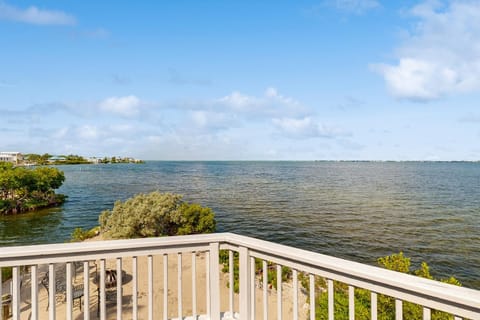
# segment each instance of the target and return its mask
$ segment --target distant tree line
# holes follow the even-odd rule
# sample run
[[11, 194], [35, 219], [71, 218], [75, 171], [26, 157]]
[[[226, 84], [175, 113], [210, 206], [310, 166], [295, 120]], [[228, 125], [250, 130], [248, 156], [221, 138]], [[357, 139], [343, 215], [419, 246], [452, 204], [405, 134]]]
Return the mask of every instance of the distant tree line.
[[64, 173], [56, 168], [48, 167], [38, 167], [34, 169], [22, 167], [15, 167], [10, 163], [0, 163], [0, 215], [15, 214], [61, 204], [65, 201], [65, 196], [60, 194], [55, 194], [54, 190], [59, 188], [63, 183], [65, 179]]
[[66, 155], [54, 156], [47, 153], [41, 155], [39, 154], [27, 154], [23, 157], [29, 162], [37, 165], [58, 164], [86, 164], [90, 163], [88, 160], [81, 156], [77, 155]]
[[36, 165], [62, 165], [66, 164], [70, 165], [77, 164], [85, 164], [100, 163], [104, 164], [113, 163], [144, 163], [144, 161], [131, 158], [127, 157], [112, 157], [96, 158], [88, 159], [82, 156], [72, 154], [68, 155], [64, 155], [54, 156], [48, 153], [42, 154], [25, 154], [24, 158], [28, 163]]
[[119, 163], [144, 163], [144, 161], [142, 160], [137, 160], [132, 158], [124, 157], [115, 157], [115, 156], [110, 158], [108, 157], [104, 157], [103, 159], [99, 159], [98, 163], [105, 163], [103, 164], [112, 163], [112, 164]]

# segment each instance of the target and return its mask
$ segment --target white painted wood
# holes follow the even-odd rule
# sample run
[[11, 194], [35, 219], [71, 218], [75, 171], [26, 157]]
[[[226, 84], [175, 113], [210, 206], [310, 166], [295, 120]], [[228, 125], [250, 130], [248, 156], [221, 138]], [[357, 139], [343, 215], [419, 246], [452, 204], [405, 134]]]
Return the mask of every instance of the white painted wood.
[[334, 285], [333, 280], [329, 279], [327, 279], [327, 283], [328, 301], [328, 319], [330, 320], [334, 320]]
[[371, 320], [377, 320], [378, 307], [377, 304], [377, 293], [373, 292], [371, 292]]
[[462, 318], [457, 316], [454, 316], [454, 320], [462, 320]]
[[210, 302], [211, 300], [210, 309], [210, 316], [211, 320], [220, 320], [220, 284], [219, 253], [219, 242], [214, 242], [210, 244], [209, 249], [210, 254], [209, 255], [210, 263], [209, 261], [210, 270], [210, 274], [209, 278], [210, 282]]
[[239, 250], [239, 307], [240, 317], [243, 319], [250, 319], [251, 296], [250, 285], [251, 285], [250, 278], [250, 268], [248, 248], [242, 247]]
[[163, 258], [163, 284], [164, 288], [163, 295], [163, 316], [164, 320], [168, 320], [168, 255], [164, 253]]
[[16, 266], [15, 265], [12, 269], [12, 282], [13, 286], [12, 295], [12, 319], [15, 320], [19, 320], [20, 318], [20, 307], [21, 303], [20, 288], [20, 267]]
[[349, 300], [349, 320], [355, 320], [355, 306], [354, 291], [354, 287], [352, 286], [348, 286]]
[[215, 236], [215, 234], [208, 234], [204, 235], [184, 236], [156, 238], [149, 238], [122, 240], [111, 240], [88, 242], [61, 244], [38, 245], [30, 246], [8, 247], [2, 247], [0, 254], [0, 267], [16, 265], [48, 264], [49, 263], [63, 263], [74, 260], [88, 260], [105, 259], [121, 257], [130, 257], [134, 255], [152, 255], [166, 253], [178, 253], [181, 246], [183, 252], [202, 251], [208, 250], [210, 243], [222, 241], [225, 238]]
[[310, 293], [309, 297], [310, 303], [310, 320], [315, 320], [315, 279], [313, 274], [309, 274], [309, 289]]
[[263, 286], [263, 320], [268, 320], [268, 268], [267, 261], [263, 260], [262, 262]]
[[123, 307], [122, 304], [123, 297], [123, 293], [122, 284], [123, 286], [122, 279], [122, 258], [117, 258], [116, 261], [116, 271], [117, 275], [116, 279], [117, 283], [117, 299], [116, 304], [117, 302], [117, 320], [121, 320], [122, 318]]
[[192, 315], [194, 319], [197, 319], [197, 294], [196, 275], [196, 252], [192, 252], [192, 263], [191, 261], [192, 269]]
[[[392, 271], [319, 254], [307, 251], [247, 237], [228, 233], [158, 238], [108, 241], [84, 243], [57, 244], [17, 247], [9, 247], [0, 249], [0, 267], [45, 264], [63, 263], [71, 261], [80, 261], [170, 253], [201, 251], [208, 251], [211, 243], [217, 243], [223, 248], [235, 249], [241, 247], [248, 248], [250, 256], [258, 258], [299, 270], [368, 290], [381, 294], [387, 295], [399, 300], [412, 302], [430, 309], [440, 310], [463, 318], [476, 319], [480, 318], [480, 291], [446, 284], [410, 275], [397, 273]], [[50, 319], [55, 319], [55, 293], [52, 289], [50, 298], [53, 306], [49, 312]], [[211, 299], [207, 299], [207, 304], [211, 303]], [[55, 277], [53, 270], [51, 276]]]
[[149, 320], [153, 320], [153, 257], [152, 255], [148, 255], [147, 259], [147, 263], [148, 283], [148, 297], [147, 301], [148, 307], [148, 318]]
[[424, 307], [423, 310], [423, 320], [430, 320], [431, 318], [431, 309], [427, 308]]
[[229, 256], [229, 308], [230, 314], [232, 314], [233, 316], [234, 310], [234, 255], [232, 250], [228, 250]]
[[211, 274], [210, 267], [210, 253], [211, 252], [207, 251], [205, 252], [206, 258], [205, 256], [206, 270], [206, 303], [207, 317], [210, 318], [211, 316], [211, 297], [210, 293], [211, 291], [210, 272]]
[[298, 320], [298, 272], [295, 268], [292, 272], [293, 288], [293, 318], [294, 320]]
[[[251, 255], [261, 259], [264, 259], [293, 268], [298, 268], [299, 263], [302, 271], [310, 272], [323, 277], [332, 279], [376, 292], [436, 309], [468, 318], [480, 318], [480, 307], [478, 303], [480, 299], [480, 291], [446, 284], [431, 280], [376, 267], [366, 265], [278, 244], [238, 235], [228, 235], [230, 244], [249, 246]], [[424, 294], [415, 294], [419, 292]]]
[[[0, 266], [0, 300], [2, 296], [3, 298], [3, 284], [2, 273], [2, 269]], [[3, 319], [3, 305], [2, 307], [0, 302], [0, 319]]]
[[84, 277], [83, 282], [84, 288], [83, 309], [84, 316], [84, 320], [90, 320], [89, 304], [90, 296], [90, 284], [89, 286], [90, 280], [90, 273], [89, 275], [90, 269], [90, 265], [89, 261], [84, 261], [83, 263]]
[[398, 299], [396, 299], [395, 302], [395, 319], [398, 320], [402, 320], [403, 318], [403, 305], [402, 300]]
[[133, 256], [132, 259], [132, 320], [138, 320], [138, 260], [137, 256]]
[[255, 291], [256, 286], [255, 283], [256, 279], [256, 275], [255, 258], [253, 257], [249, 257], [250, 263], [250, 267], [249, 271], [250, 275], [250, 287], [249, 285], [250, 291], [250, 319], [255, 320], [256, 312], [256, 298]]
[[100, 283], [100, 316], [101, 320], [105, 320], [106, 318], [106, 289], [105, 285], [106, 273], [106, 260], [101, 258], [100, 263], [100, 275], [99, 279]]
[[[30, 267], [31, 275], [31, 319], [38, 319], [39, 315], [38, 310], [38, 269], [37, 265], [33, 265]], [[2, 282], [0, 278], [0, 287], [2, 283]], [[0, 298], [2, 295], [0, 291], [0, 293]]]
[[66, 279], [65, 277], [66, 285], [66, 319], [68, 320], [72, 320], [73, 308], [73, 301], [72, 296], [73, 298], [72, 291], [72, 275], [73, 277], [72, 270], [72, 262], [67, 262], [66, 265]]
[[49, 284], [49, 298], [48, 296], [49, 302], [49, 320], [55, 320], [56, 318], [56, 302], [55, 298], [56, 290], [55, 285], [50, 285], [56, 283], [55, 270], [55, 266], [52, 262], [49, 265], [49, 280], [48, 278]]
[[178, 302], [177, 304], [178, 308], [178, 319], [183, 319], [182, 302], [183, 297], [182, 292], [182, 254], [178, 252], [177, 259], [177, 282]]
[[282, 320], [282, 267], [281, 265], [277, 265], [276, 267], [277, 271], [277, 318], [278, 320]]

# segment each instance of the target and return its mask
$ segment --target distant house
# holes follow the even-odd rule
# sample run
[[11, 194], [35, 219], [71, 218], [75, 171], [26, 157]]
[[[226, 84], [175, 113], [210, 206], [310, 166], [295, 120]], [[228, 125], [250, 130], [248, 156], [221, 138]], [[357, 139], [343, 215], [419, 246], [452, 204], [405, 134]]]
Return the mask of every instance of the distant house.
[[0, 162], [8, 162], [19, 165], [23, 160], [23, 156], [21, 153], [17, 152], [0, 152]]
[[98, 164], [101, 163], [102, 159], [94, 157], [89, 157], [91, 158], [87, 158], [87, 161], [94, 164]]
[[53, 156], [51, 157], [47, 160], [51, 163], [61, 162], [65, 162], [67, 159], [66, 157], [62, 156]]

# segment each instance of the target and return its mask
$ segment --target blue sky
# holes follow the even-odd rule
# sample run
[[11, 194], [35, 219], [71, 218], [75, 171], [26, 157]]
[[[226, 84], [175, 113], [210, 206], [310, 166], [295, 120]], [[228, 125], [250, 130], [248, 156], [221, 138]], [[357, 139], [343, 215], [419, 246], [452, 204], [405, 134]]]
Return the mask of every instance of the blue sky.
[[0, 1], [0, 150], [9, 151], [96, 156], [129, 156], [146, 159], [181, 160], [479, 160], [480, 155], [480, 3], [476, 1], [390, 1], [368, 0], [268, 1], [61, 1]]

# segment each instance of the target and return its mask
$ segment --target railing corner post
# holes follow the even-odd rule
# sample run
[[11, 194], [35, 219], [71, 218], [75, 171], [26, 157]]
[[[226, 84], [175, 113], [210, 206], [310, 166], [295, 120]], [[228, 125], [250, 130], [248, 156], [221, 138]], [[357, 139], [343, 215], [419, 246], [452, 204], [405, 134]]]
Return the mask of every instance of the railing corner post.
[[251, 299], [250, 276], [250, 260], [249, 262], [250, 254], [248, 248], [244, 247], [240, 247], [239, 250], [239, 287], [240, 291], [239, 293], [240, 297], [239, 298], [240, 316], [242, 320], [251, 318], [251, 308], [250, 303]]
[[210, 308], [209, 312], [211, 320], [220, 320], [220, 280], [219, 275], [220, 271], [219, 266], [219, 243], [215, 242], [210, 244], [209, 249], [210, 252], [209, 257], [209, 275], [210, 297], [206, 297], [210, 300]]

